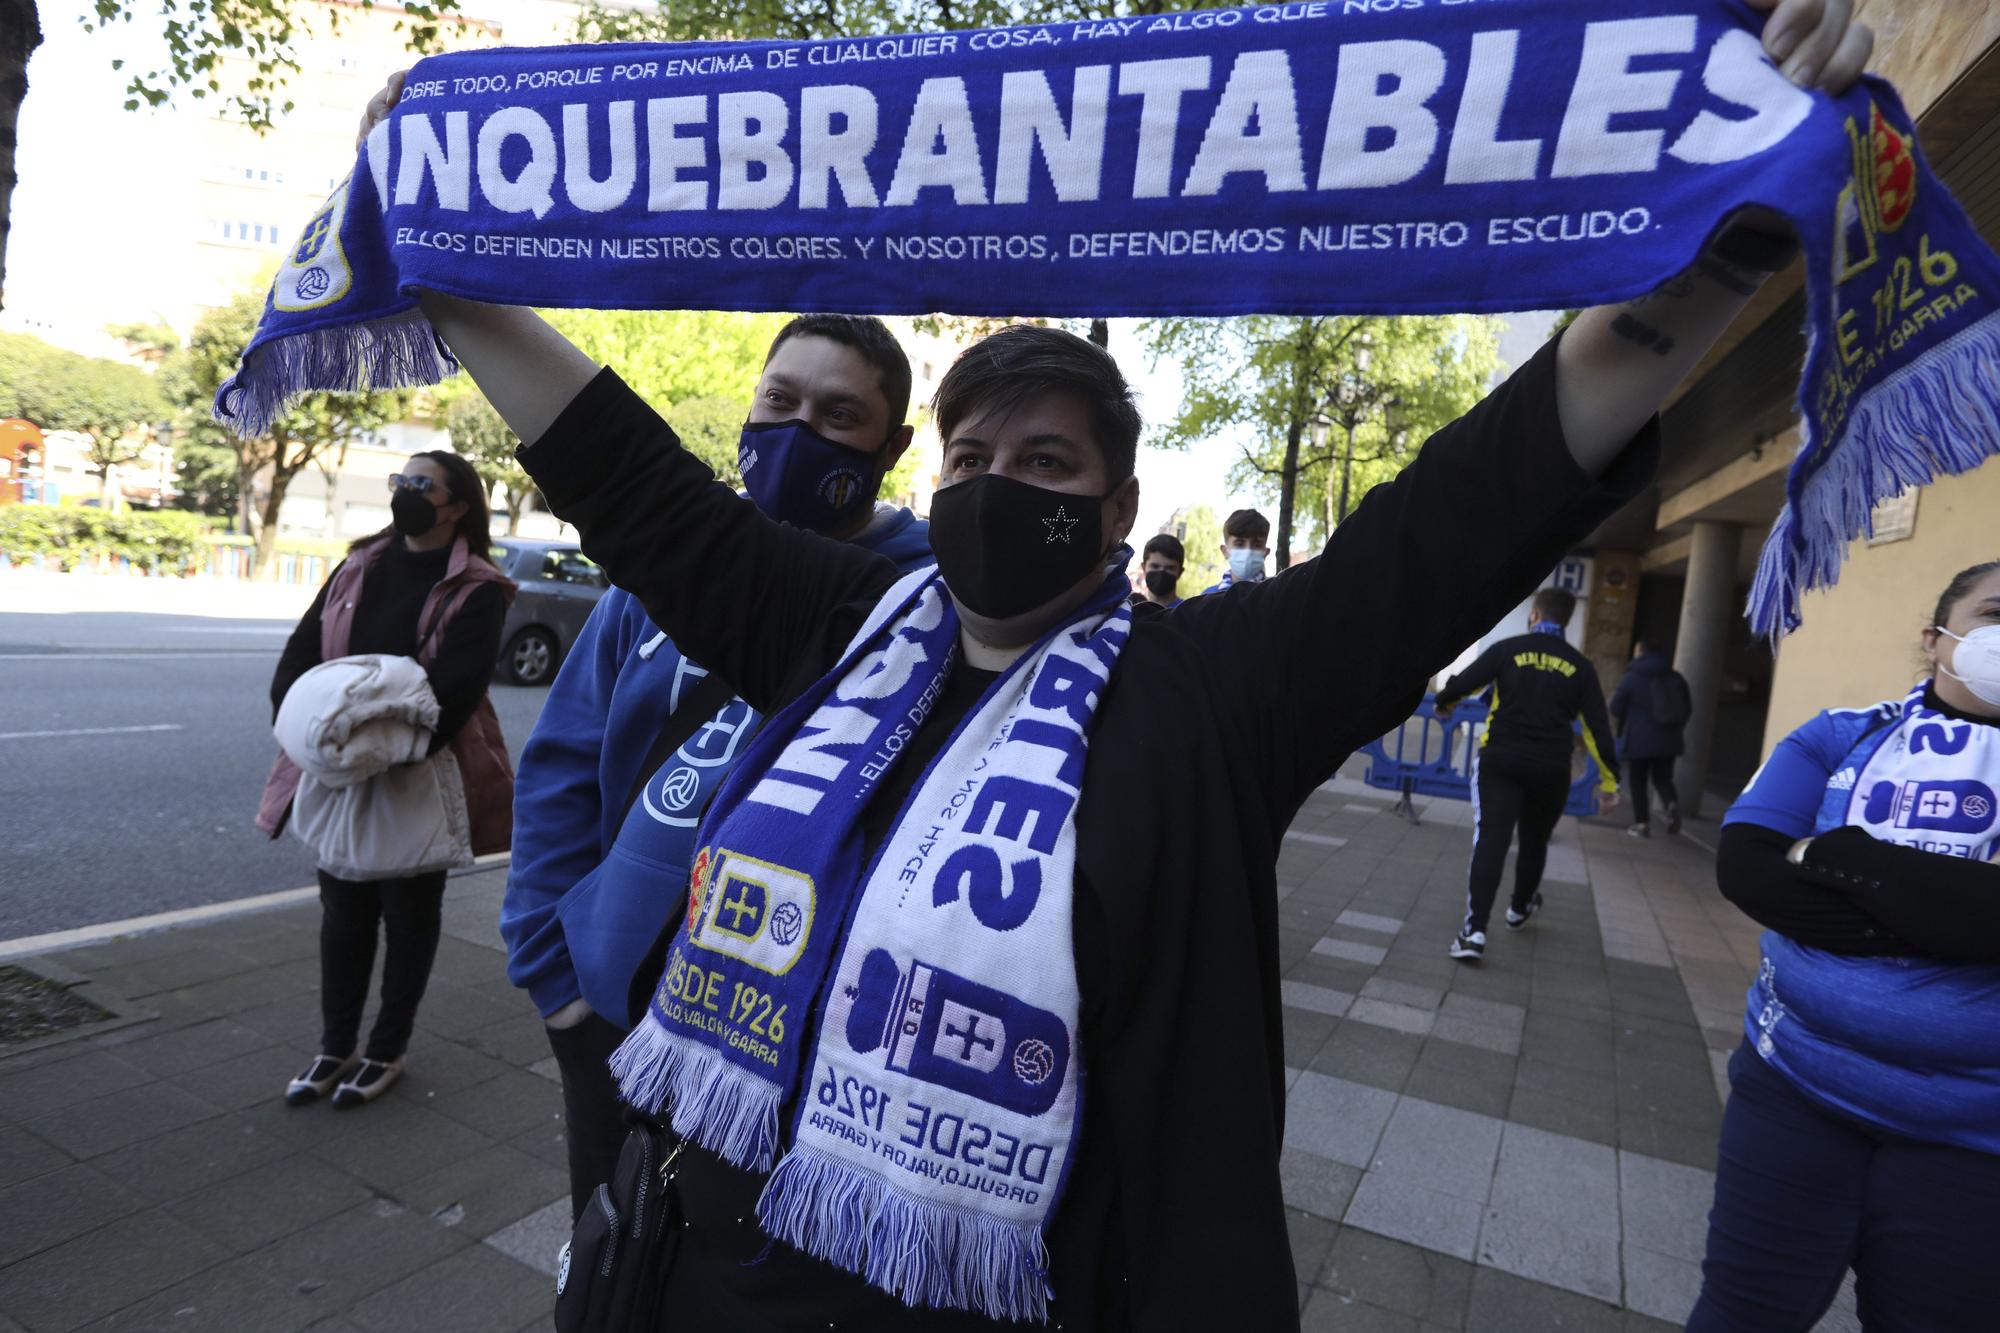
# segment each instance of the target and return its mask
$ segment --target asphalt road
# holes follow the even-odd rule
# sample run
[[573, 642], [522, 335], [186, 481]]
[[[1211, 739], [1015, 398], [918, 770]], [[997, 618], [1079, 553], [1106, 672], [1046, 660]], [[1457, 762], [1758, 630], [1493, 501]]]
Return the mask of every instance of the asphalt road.
[[[291, 837], [268, 841], [251, 823], [275, 750], [270, 731], [268, 681], [293, 621], [137, 611], [20, 611], [0, 592], [0, 904], [0, 940], [218, 902], [312, 884], [315, 863]], [[519, 755], [547, 691], [495, 684], [492, 695], [512, 753]]]

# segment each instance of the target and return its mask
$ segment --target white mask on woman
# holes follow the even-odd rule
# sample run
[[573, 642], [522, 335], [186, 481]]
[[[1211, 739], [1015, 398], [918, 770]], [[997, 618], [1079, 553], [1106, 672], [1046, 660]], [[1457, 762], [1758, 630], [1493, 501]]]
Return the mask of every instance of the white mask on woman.
[[1946, 665], [1941, 655], [1938, 665], [1940, 671], [1963, 684], [1974, 695], [1990, 705], [2000, 708], [2000, 625], [1988, 625], [1977, 628], [1962, 637], [1941, 626], [1934, 626], [1937, 632], [1956, 641], [1958, 646], [1952, 652], [1953, 666]]

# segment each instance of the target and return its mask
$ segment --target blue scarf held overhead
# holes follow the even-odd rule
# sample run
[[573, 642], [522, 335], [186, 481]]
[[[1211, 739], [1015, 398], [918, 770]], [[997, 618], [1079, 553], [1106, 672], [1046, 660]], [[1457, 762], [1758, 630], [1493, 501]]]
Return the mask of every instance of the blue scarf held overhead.
[[259, 434], [298, 392], [431, 383], [454, 369], [415, 305], [417, 289], [518, 305], [1065, 316], [1502, 311], [1586, 306], [1640, 296], [1688, 268], [1726, 218], [1747, 205], [1771, 208], [1797, 229], [1807, 262], [1809, 351], [1799, 399], [1805, 439], [1753, 590], [1752, 619], [1765, 632], [1796, 624], [1802, 590], [1830, 582], [1876, 501], [1940, 474], [1967, 471], [2000, 448], [2000, 267], [1924, 162], [1911, 122], [1889, 86], [1867, 78], [1837, 100], [1797, 89], [1776, 73], [1750, 29], [1763, 19], [1736, 0], [1522, 0], [1409, 8], [1322, 2], [874, 39], [475, 50], [422, 60], [344, 185], [309, 222], [276, 277], [265, 316], [216, 412], [239, 434]]
[[[611, 1060], [625, 1098], [739, 1168], [773, 1172], [758, 1205], [759, 1222], [778, 1239], [860, 1275], [911, 1305], [971, 1309], [1002, 1319], [1042, 1319], [1049, 1294], [1043, 1233], [1059, 1202], [1081, 1119], [1080, 997], [1071, 942], [1077, 804], [1094, 717], [1132, 623], [1123, 569], [1108, 570], [1098, 593], [991, 684], [912, 785], [891, 831], [868, 857], [860, 817], [937, 703], [958, 654], [958, 615], [934, 566], [907, 576], [883, 596], [835, 669], [768, 723], [721, 788], [699, 827], [686, 915], [648, 1012]], [[778, 1132], [783, 1108], [791, 1107], [791, 1135]]]

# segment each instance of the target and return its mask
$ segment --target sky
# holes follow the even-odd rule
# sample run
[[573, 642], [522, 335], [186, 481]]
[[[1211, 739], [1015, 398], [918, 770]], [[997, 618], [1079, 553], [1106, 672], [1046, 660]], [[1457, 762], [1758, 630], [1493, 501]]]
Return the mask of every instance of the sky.
[[[155, 318], [133, 295], [149, 287], [150, 266], [170, 261], [152, 236], [192, 234], [199, 170], [197, 102], [161, 110], [123, 111], [125, 74], [110, 68], [114, 58], [150, 65], [159, 45], [157, 21], [145, 18], [87, 35], [77, 20], [90, 10], [86, 0], [40, 0], [45, 41], [29, 65], [30, 90], [20, 116], [18, 161], [7, 258], [7, 327], [19, 329], [25, 321], [59, 321], [75, 331]], [[1142, 447], [1138, 463], [1142, 502], [1136, 533], [1155, 533], [1180, 507], [1208, 503], [1221, 516], [1238, 507], [1259, 506], [1275, 517], [1275, 505], [1228, 488], [1227, 475], [1242, 440], [1220, 437], [1184, 451]], [[1170, 419], [1182, 395], [1178, 365], [1155, 366], [1136, 334], [1136, 320], [1113, 320], [1110, 346], [1137, 392], [1148, 423]], [[1501, 346], [1504, 365], [1518, 365], [1546, 335], [1550, 315], [1512, 316]]]

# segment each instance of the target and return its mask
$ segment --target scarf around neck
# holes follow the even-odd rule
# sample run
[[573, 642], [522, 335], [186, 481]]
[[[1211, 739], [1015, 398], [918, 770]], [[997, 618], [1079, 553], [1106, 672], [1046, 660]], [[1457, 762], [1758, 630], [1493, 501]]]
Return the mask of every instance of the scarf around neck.
[[698, 833], [688, 909], [648, 1014], [612, 1058], [624, 1097], [735, 1166], [772, 1173], [757, 1215], [771, 1235], [861, 1276], [911, 1305], [971, 1309], [1005, 1319], [1043, 1318], [1048, 1296], [1043, 1232], [1059, 1201], [1080, 1128], [1079, 996], [1071, 934], [1077, 804], [1092, 724], [1131, 624], [1123, 570], [1109, 570], [1094, 597], [997, 677], [915, 782], [889, 834], [867, 855], [861, 815], [935, 706], [958, 654], [958, 616], [934, 566], [905, 577], [880, 599], [839, 666], [770, 721], [720, 790]]
[[259, 435], [299, 392], [433, 383], [456, 369], [415, 304], [419, 289], [514, 305], [1060, 316], [1490, 312], [1581, 307], [1638, 297], [1686, 270], [1740, 208], [1766, 207], [1797, 231], [1806, 263], [1809, 344], [1798, 401], [1804, 440], [1752, 591], [1751, 618], [1761, 633], [1794, 627], [1803, 590], [1835, 581], [1848, 540], [1867, 529], [1875, 502], [1939, 475], [1968, 471], [2000, 449], [2000, 266], [1926, 164], [1911, 121], [1888, 84], [1866, 78], [1837, 99], [1793, 87], [1768, 61], [1754, 32], [1764, 19], [1738, 0], [1513, 0], [1417, 7], [1330, 0], [998, 29], [854, 39], [476, 49], [423, 59], [345, 180], [289, 249], [239, 373], [218, 394], [217, 416], [240, 435]]

